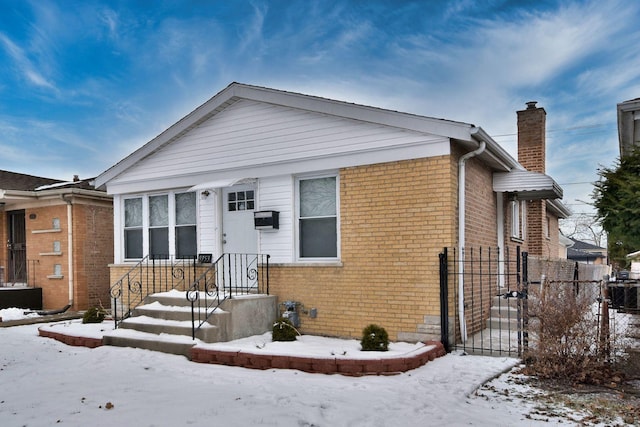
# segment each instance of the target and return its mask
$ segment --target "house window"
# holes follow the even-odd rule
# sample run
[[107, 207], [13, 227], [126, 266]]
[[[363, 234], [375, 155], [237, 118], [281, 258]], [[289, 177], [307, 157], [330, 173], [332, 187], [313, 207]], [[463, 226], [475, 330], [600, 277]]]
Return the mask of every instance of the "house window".
[[60, 219], [58, 218], [53, 218], [52, 221], [52, 229], [56, 230], [60, 230], [61, 226], [60, 223]]
[[53, 275], [56, 276], [62, 276], [62, 268], [61, 264], [54, 264], [54, 268]]
[[514, 200], [510, 202], [511, 214], [511, 236], [512, 238], [524, 240], [526, 237], [527, 230], [526, 211], [526, 201], [520, 201]]
[[550, 218], [549, 216], [546, 217], [546, 221], [545, 223], [546, 227], [544, 231], [545, 235], [546, 238], [550, 238], [551, 219]]
[[53, 244], [53, 251], [54, 253], [58, 253], [61, 252], [61, 246], [60, 241], [54, 241]]
[[229, 192], [227, 196], [228, 211], [231, 212], [236, 211], [253, 210], [255, 205], [254, 192], [253, 190], [246, 190], [248, 191]]
[[168, 240], [169, 230], [169, 218], [168, 195], [149, 196], [149, 255], [154, 259], [167, 259], [169, 256], [169, 244]]
[[139, 259], [143, 257], [143, 231], [142, 198], [124, 199], [124, 253], [126, 259]]
[[175, 195], [175, 215], [176, 219], [175, 236], [176, 256], [179, 258], [197, 256], [196, 217], [196, 195], [193, 191], [189, 193], [180, 193]]
[[298, 254], [300, 259], [329, 258], [338, 258], [337, 238], [338, 226], [337, 208], [338, 204], [337, 191], [337, 176], [315, 178], [301, 178], [297, 179], [298, 211], [298, 235], [299, 239]]
[[173, 256], [180, 258], [197, 256], [197, 219], [196, 192], [180, 193], [170, 192], [166, 194], [157, 194], [126, 199], [124, 201], [124, 251], [125, 259], [140, 259], [146, 254], [155, 259], [167, 259]]

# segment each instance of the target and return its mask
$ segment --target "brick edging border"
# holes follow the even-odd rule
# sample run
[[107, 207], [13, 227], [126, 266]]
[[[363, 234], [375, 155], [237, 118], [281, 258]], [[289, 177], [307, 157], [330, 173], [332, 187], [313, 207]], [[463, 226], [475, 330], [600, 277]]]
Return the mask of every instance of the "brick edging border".
[[391, 358], [369, 359], [360, 359], [316, 358], [248, 353], [240, 351], [232, 351], [214, 350], [196, 347], [192, 348], [190, 353], [192, 362], [217, 364], [263, 370], [272, 368], [287, 369], [295, 369], [310, 373], [339, 374], [352, 376], [373, 375], [390, 375], [408, 371], [417, 368], [438, 357], [444, 356], [447, 352], [440, 341], [426, 341], [425, 345], [434, 347], [426, 351], [411, 356]]
[[51, 338], [68, 345], [75, 346], [81, 346], [91, 348], [95, 348], [103, 345], [103, 342], [101, 338], [79, 337], [45, 330], [41, 328], [38, 328], [39, 336]]
[[[318, 358], [248, 353], [240, 351], [231, 351], [215, 350], [197, 347], [192, 347], [190, 351], [190, 360], [197, 363], [206, 363], [265, 370], [274, 368], [299, 370], [310, 373], [337, 374], [352, 376], [375, 375], [392, 375], [415, 369], [438, 357], [444, 356], [447, 352], [440, 341], [427, 341], [423, 343], [434, 348], [410, 356], [390, 358], [370, 359], [356, 359]], [[103, 340], [99, 338], [79, 337], [38, 328], [39, 336], [51, 338], [68, 345], [95, 348], [103, 345]]]

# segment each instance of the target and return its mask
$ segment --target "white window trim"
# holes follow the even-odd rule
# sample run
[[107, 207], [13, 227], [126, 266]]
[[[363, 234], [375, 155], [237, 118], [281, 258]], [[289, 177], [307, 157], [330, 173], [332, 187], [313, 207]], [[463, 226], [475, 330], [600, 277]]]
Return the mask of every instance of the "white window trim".
[[[340, 198], [340, 176], [338, 171], [337, 171], [295, 176], [294, 183], [294, 239], [293, 243], [295, 259], [296, 263], [301, 264], [308, 263], [312, 265], [316, 265], [322, 263], [331, 263], [341, 260], [341, 255]], [[336, 177], [336, 257], [326, 257], [320, 258], [300, 257], [300, 232], [299, 228], [300, 218], [300, 180], [327, 178], [330, 177]]]
[[511, 219], [511, 230], [510, 234], [511, 238], [523, 241], [526, 239], [527, 233], [527, 206], [525, 201], [512, 200], [510, 203]]
[[[169, 257], [173, 259], [176, 255], [175, 240], [176, 221], [175, 202], [175, 195], [189, 192], [188, 188], [178, 190], [170, 190], [159, 192], [136, 194], [132, 194], [121, 197], [119, 203], [119, 219], [120, 225], [117, 230], [120, 252], [120, 259], [124, 262], [135, 262], [140, 261], [140, 258], [125, 258], [125, 240], [124, 236], [125, 224], [125, 200], [131, 199], [142, 198], [142, 255], [145, 256], [149, 254], [149, 197], [153, 196], [168, 195], [169, 222], [168, 226], [169, 230], [168, 236], [169, 252]], [[196, 253], [199, 249], [200, 217], [196, 214]], [[196, 192], [196, 212], [199, 212], [199, 199]]]
[[519, 207], [520, 207], [518, 200], [513, 200], [510, 202], [511, 220], [511, 234], [510, 232], [512, 238], [520, 238], [520, 211]]

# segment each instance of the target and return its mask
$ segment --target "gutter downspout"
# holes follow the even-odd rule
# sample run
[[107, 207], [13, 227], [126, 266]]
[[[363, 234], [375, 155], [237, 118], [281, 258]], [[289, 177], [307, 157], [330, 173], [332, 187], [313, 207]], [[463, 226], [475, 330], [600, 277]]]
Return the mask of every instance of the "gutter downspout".
[[461, 337], [463, 342], [467, 342], [467, 335], [465, 314], [464, 301], [464, 264], [465, 258], [464, 254], [465, 240], [466, 240], [465, 233], [466, 202], [465, 198], [466, 182], [466, 176], [465, 165], [467, 160], [480, 154], [485, 151], [486, 143], [483, 139], [479, 141], [479, 148], [460, 157], [458, 164], [458, 205], [459, 212], [458, 222], [459, 226], [458, 233], [459, 259], [458, 303], [459, 318]]
[[62, 194], [62, 198], [67, 204], [67, 226], [68, 250], [67, 248], [68, 256], [68, 275], [69, 279], [68, 283], [69, 293], [69, 306], [73, 306], [74, 298], [74, 280], [73, 257], [73, 227], [72, 204], [71, 199], [66, 197]]

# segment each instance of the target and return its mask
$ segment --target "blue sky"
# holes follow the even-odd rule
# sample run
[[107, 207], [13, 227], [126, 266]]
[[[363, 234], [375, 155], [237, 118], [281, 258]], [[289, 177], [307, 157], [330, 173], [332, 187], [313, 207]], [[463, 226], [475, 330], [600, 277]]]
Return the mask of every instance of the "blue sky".
[[623, 0], [545, 1], [384, 1], [368, 0], [348, 1], [314, 0], [194, 1], [0, 0], [0, 169], [66, 180], [77, 174], [84, 178], [96, 176], [168, 127], [233, 81], [287, 90], [479, 125], [516, 157], [516, 110], [523, 109], [526, 101], [536, 100], [547, 112], [547, 172], [565, 187], [565, 203], [576, 213], [590, 209], [576, 200], [588, 200], [599, 165], [611, 166], [618, 155], [616, 104], [640, 96], [640, 2]]

